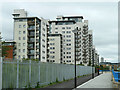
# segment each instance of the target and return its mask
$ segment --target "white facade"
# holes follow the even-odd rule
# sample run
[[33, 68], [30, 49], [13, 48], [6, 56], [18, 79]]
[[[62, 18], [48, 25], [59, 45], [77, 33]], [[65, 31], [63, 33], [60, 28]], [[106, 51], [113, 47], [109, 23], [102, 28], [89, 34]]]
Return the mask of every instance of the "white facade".
[[[89, 59], [88, 54], [88, 21], [86, 20], [85, 19], [83, 23], [82, 21], [83, 17], [81, 16], [73, 17], [75, 16], [70, 17], [58, 16], [57, 19], [57, 21], [50, 21], [50, 33], [54, 34], [59, 33], [57, 34], [62, 34], [63, 42], [63, 63], [72, 64], [74, 64], [75, 56], [75, 43], [74, 39], [75, 40], [77, 41], [76, 45], [76, 49], [77, 53], [76, 51], [77, 64], [82, 64], [87, 65], [88, 63], [88, 57]], [[73, 32], [71, 31], [74, 30], [77, 29], [78, 31], [78, 35], [76, 35], [76, 39]]]
[[49, 52], [48, 53], [49, 57], [48, 58], [48, 62], [61, 63], [62, 63], [62, 38], [61, 34], [49, 34], [48, 38], [49, 40], [48, 44], [49, 46], [48, 45]]
[[[17, 48], [16, 51], [16, 59], [28, 58], [33, 59], [38, 59], [44, 62], [47, 60], [47, 50], [46, 52], [47, 48], [47, 24], [48, 24], [46, 20], [42, 18], [40, 19], [36, 17], [27, 17], [26, 11], [22, 10], [15, 10], [13, 15], [14, 17], [14, 39], [16, 43]], [[19, 16], [16, 17], [16, 15], [18, 15], [19, 13]]]
[[89, 30], [88, 34], [89, 40], [89, 65], [92, 65], [92, 54], [93, 42], [93, 37], [92, 30]]

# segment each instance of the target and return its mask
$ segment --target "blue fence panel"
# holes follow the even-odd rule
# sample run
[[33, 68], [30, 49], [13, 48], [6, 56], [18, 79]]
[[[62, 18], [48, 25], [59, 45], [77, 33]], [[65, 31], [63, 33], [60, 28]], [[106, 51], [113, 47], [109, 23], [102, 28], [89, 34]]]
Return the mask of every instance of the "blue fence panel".
[[116, 82], [120, 82], [120, 72], [119, 72], [112, 70], [113, 75]]

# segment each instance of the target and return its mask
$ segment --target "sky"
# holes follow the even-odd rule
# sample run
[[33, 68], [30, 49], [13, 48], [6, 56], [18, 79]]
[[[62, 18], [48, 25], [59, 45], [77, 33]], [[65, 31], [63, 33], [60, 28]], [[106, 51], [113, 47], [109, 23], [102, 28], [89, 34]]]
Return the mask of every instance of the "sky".
[[89, 22], [89, 30], [93, 30], [93, 42], [97, 50], [100, 55], [100, 57], [104, 57], [106, 61], [111, 62], [118, 62], [118, 2], [17, 2], [13, 1], [15, 2], [2, 2], [2, 4], [0, 4], [1, 8], [0, 9], [0, 21], [3, 21], [1, 22], [0, 23], [0, 30], [2, 33], [3, 40], [4, 39], [13, 39], [13, 24], [14, 26], [12, 14], [14, 9], [24, 9], [28, 12], [28, 16], [33, 16], [42, 17], [46, 19], [55, 20], [56, 16], [59, 15], [69, 16], [74, 15], [79, 15], [84, 17], [84, 20], [88, 20]]

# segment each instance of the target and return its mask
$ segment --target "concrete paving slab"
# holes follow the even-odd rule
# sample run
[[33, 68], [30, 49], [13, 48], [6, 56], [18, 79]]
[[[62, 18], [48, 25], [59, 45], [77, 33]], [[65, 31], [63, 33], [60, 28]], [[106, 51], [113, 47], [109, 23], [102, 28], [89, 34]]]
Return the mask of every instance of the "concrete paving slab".
[[95, 78], [88, 81], [77, 87], [78, 88], [113, 88], [112, 75], [112, 73], [110, 72], [104, 72], [104, 73], [96, 77]]

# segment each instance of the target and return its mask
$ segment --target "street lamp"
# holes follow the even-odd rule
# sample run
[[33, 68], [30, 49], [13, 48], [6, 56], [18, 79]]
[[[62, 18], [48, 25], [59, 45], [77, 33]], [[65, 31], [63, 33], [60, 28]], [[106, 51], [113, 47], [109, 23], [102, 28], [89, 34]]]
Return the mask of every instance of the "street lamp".
[[[77, 86], [77, 82], [76, 78], [77, 80], [76, 73], [76, 37], [75, 37], [77, 34], [77, 40], [78, 38], [78, 29], [77, 31], [78, 27], [77, 29], [71, 31], [74, 33], [74, 37], [75, 49], [75, 55], [74, 53], [75, 57], [74, 55], [75, 59], [75, 73], [74, 84], [75, 84], [74, 88], [78, 87]], [[77, 55], [77, 57], [78, 57], [78, 56]]]

